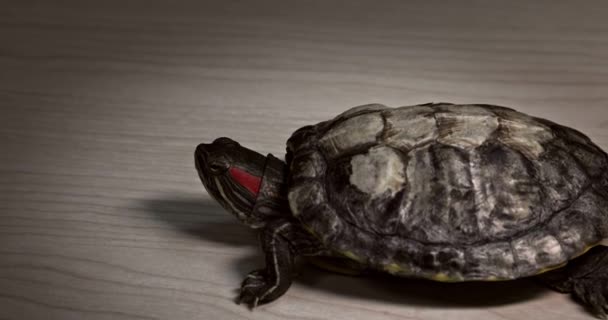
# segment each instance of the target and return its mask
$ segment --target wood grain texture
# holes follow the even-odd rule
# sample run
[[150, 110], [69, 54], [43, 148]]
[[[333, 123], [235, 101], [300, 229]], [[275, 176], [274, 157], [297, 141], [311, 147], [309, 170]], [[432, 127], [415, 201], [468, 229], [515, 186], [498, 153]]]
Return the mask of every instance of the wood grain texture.
[[525, 319], [587, 319], [592, 317], [567, 296], [551, 292], [528, 280], [506, 283], [449, 285], [389, 278], [374, 279], [345, 277], [303, 267], [300, 278], [281, 300], [251, 312], [232, 302], [243, 275], [263, 264], [253, 233], [236, 222], [205, 194], [193, 167], [194, 145], [227, 135], [256, 150], [282, 156], [286, 139], [295, 128], [329, 118], [352, 106], [375, 102], [396, 106], [438, 101], [489, 103], [509, 106], [580, 129], [590, 135], [603, 149], [608, 149], [608, 9], [606, 1], [456, 1], [187, 1], [14, 1], [1, 1], [0, 22], [0, 319]]

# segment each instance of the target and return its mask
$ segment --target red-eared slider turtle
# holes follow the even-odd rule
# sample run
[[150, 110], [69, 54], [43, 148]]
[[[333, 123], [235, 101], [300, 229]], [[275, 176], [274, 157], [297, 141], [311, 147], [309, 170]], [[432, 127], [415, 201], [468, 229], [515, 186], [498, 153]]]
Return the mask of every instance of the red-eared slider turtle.
[[608, 156], [585, 135], [573, 129], [503, 107], [487, 105], [460, 105], [438, 103], [396, 108], [375, 104], [352, 108], [331, 120], [298, 129], [287, 142], [286, 163], [271, 155], [265, 156], [243, 147], [229, 138], [219, 138], [212, 143], [198, 145], [195, 155], [199, 175], [208, 192], [239, 220], [259, 231], [262, 248], [266, 256], [266, 268], [251, 272], [244, 280], [239, 300], [253, 307], [276, 299], [285, 293], [292, 281], [294, 257], [299, 256], [340, 257], [366, 268], [402, 276], [452, 282], [508, 280], [538, 275], [551, 287], [563, 292], [571, 292], [596, 312], [603, 314], [608, 310], [608, 248], [597, 245], [608, 236]]

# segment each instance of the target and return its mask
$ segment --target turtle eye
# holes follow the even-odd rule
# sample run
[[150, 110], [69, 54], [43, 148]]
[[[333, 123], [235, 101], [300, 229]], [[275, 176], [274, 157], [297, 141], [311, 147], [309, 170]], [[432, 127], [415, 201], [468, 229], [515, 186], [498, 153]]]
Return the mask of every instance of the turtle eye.
[[209, 164], [209, 168], [211, 172], [217, 174], [225, 172], [229, 167], [227, 163], [218, 161], [214, 161]]

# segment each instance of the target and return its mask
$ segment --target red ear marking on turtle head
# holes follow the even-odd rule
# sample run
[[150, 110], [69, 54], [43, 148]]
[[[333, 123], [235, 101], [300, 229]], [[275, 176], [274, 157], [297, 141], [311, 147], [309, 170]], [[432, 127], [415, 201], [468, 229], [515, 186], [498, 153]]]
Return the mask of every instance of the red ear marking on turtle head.
[[259, 191], [261, 183], [261, 178], [253, 175], [242, 169], [235, 167], [231, 167], [229, 170], [230, 174], [234, 180], [250, 191], [252, 194], [257, 195]]

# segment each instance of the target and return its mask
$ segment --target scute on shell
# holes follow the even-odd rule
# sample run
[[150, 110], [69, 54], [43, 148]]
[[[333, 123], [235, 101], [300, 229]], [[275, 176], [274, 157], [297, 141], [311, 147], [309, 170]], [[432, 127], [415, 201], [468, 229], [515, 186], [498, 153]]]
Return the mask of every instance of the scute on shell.
[[384, 124], [381, 115], [377, 113], [369, 113], [346, 119], [331, 128], [319, 139], [319, 145], [323, 152], [330, 158], [334, 158], [350, 150], [367, 146], [376, 143], [376, 137], [382, 132]]

